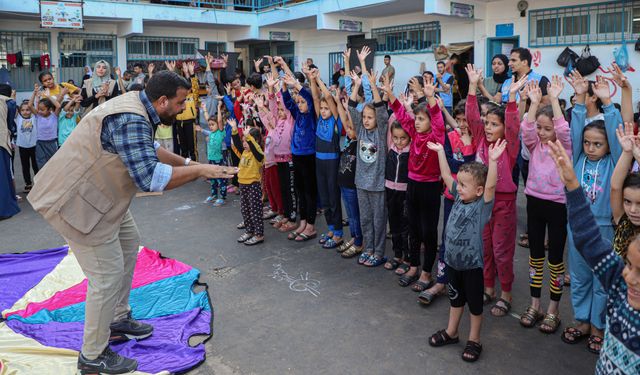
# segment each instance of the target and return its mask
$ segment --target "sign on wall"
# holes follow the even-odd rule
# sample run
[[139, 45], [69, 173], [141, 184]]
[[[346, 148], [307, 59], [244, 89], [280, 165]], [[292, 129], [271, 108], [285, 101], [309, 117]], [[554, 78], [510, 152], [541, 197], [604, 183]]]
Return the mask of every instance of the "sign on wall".
[[452, 2], [450, 4], [450, 15], [455, 16], [467, 18], [473, 18], [474, 16], [474, 5], [460, 3]]
[[83, 29], [83, 3], [81, 0], [75, 1], [52, 1], [40, 0], [40, 7], [41, 27], [46, 28], [62, 28]]
[[290, 41], [290, 32], [270, 31], [269, 34], [269, 40], [276, 41]]
[[362, 32], [362, 22], [360, 21], [348, 20], [339, 20], [339, 30], [343, 31], [356, 32]]
[[496, 27], [496, 37], [500, 37], [513, 36], [514, 34], [514, 24], [512, 23], [506, 23], [504, 24], [497, 24]]

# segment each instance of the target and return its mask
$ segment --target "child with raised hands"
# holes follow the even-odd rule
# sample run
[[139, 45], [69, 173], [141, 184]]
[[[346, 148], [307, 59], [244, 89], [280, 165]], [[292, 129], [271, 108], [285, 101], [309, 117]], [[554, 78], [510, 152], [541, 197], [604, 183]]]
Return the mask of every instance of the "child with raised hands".
[[[407, 203], [409, 222], [409, 255], [410, 269], [399, 277], [399, 284], [404, 287], [415, 284], [412, 289], [419, 292], [429, 289], [433, 285], [432, 270], [438, 250], [438, 226], [442, 185], [437, 155], [426, 146], [428, 142], [444, 144], [445, 128], [442, 113], [436, 101], [434, 81], [427, 79], [422, 87], [416, 85], [417, 80], [411, 80], [414, 93], [418, 98], [418, 104], [413, 111], [414, 118], [408, 114], [403, 106], [393, 93], [388, 77], [383, 77], [384, 89], [389, 98], [390, 107], [398, 121], [411, 138], [410, 152], [408, 166]], [[419, 270], [421, 245], [425, 245], [424, 259], [422, 263], [422, 271]]]
[[81, 96], [77, 95], [62, 104], [62, 108], [58, 117], [58, 143], [61, 148], [62, 145], [71, 134], [78, 124], [78, 118], [80, 114], [80, 109], [82, 98]]
[[340, 138], [342, 131], [342, 124], [340, 120], [337, 105], [326, 86], [321, 80], [317, 69], [313, 69], [308, 72], [309, 81], [314, 103], [314, 107], [317, 118], [315, 149], [316, 174], [318, 187], [318, 193], [328, 227], [328, 233], [322, 234], [319, 241], [324, 249], [333, 249], [343, 244], [342, 210], [340, 196], [340, 188], [337, 182], [340, 157]]
[[[315, 148], [316, 114], [312, 96], [308, 89], [302, 87], [301, 83], [290, 74], [286, 74], [283, 79], [282, 96], [286, 107], [294, 119], [294, 128], [291, 142], [291, 146], [294, 174], [294, 181], [300, 218], [299, 226], [288, 235], [288, 239], [303, 242], [315, 238], [317, 234], [315, 226], [317, 203], [317, 189], [315, 159]], [[299, 92], [294, 102], [287, 89], [292, 88]], [[277, 57], [275, 61], [281, 61]]]
[[[202, 132], [207, 138], [207, 156], [209, 164], [218, 165], [227, 165], [223, 155], [224, 140], [226, 135], [222, 121], [222, 115], [219, 110], [216, 118], [210, 117], [206, 104], [202, 101], [201, 109], [210, 130], [203, 129], [198, 125], [195, 126], [196, 131]], [[205, 202], [215, 202], [212, 204], [216, 207], [225, 204], [226, 196], [227, 180], [222, 178], [208, 180], [211, 182], [211, 193]]]
[[615, 231], [614, 234], [613, 246], [616, 253], [625, 258], [628, 245], [634, 237], [640, 233], [640, 174], [636, 173], [629, 173], [633, 160], [640, 160], [640, 146], [638, 138], [634, 136], [634, 124], [631, 122], [625, 122], [624, 127], [620, 126], [617, 130], [617, 138], [622, 147], [622, 154], [617, 163], [611, 178], [611, 197], [610, 195], [613, 222]]
[[[457, 104], [453, 111], [453, 116], [450, 115], [444, 106], [442, 100], [438, 98], [437, 102], [442, 111], [447, 123], [452, 127], [452, 131], [447, 132], [443, 147], [452, 176], [456, 181], [458, 171], [463, 164], [474, 160], [476, 152], [476, 143], [473, 138], [466, 119], [465, 112], [465, 105], [464, 100]], [[445, 187], [443, 200], [444, 206], [443, 213], [442, 239], [438, 253], [437, 274], [436, 283], [431, 287], [421, 292], [418, 297], [418, 302], [428, 306], [436, 298], [446, 292], [447, 276], [446, 278], [444, 256], [446, 248], [446, 229], [449, 216], [451, 212], [455, 199]]]
[[[377, 267], [386, 261], [385, 253], [386, 227], [387, 216], [385, 200], [385, 173], [386, 137], [388, 122], [388, 114], [377, 90], [373, 90], [374, 103], [366, 103], [362, 112], [357, 111], [356, 92], [361, 84], [361, 79], [353, 71], [351, 77], [354, 84], [354, 88], [349, 101], [349, 113], [356, 131], [358, 143], [357, 148], [358, 157], [355, 178], [355, 184], [357, 189], [359, 209], [365, 249], [357, 260], [359, 264], [371, 267]], [[376, 73], [363, 72], [363, 79], [367, 79], [373, 87], [376, 82]]]
[[488, 167], [481, 162], [473, 161], [460, 166], [456, 181], [451, 174], [445, 153], [442, 145], [429, 142], [426, 146], [438, 155], [441, 174], [446, 187], [455, 200], [447, 223], [446, 246], [444, 258], [448, 283], [448, 292], [451, 306], [447, 328], [434, 333], [429, 339], [429, 345], [436, 347], [459, 343], [459, 326], [466, 303], [470, 309], [470, 330], [468, 340], [462, 355], [463, 360], [469, 362], [477, 361], [482, 351], [480, 340], [483, 306], [483, 229], [489, 221], [492, 214], [498, 176], [498, 163], [507, 146], [507, 141], [498, 139], [495, 143], [491, 144], [488, 151], [489, 160]]
[[[591, 84], [576, 71], [573, 71], [567, 79], [574, 89], [576, 96], [576, 103], [572, 111], [571, 128], [573, 165], [579, 177], [578, 180], [587, 198], [603, 239], [612, 241], [614, 236], [613, 226], [611, 221], [612, 213], [610, 197], [610, 183], [614, 168], [623, 150], [616, 139], [616, 127], [623, 122], [620, 113], [614, 106], [610, 98], [610, 90], [608, 82], [602, 77], [597, 77], [597, 81]], [[574, 313], [574, 317], [578, 324], [565, 329], [562, 335], [562, 340], [567, 343], [574, 344], [588, 337], [587, 349], [595, 354], [599, 352], [602, 346], [605, 323], [604, 318], [607, 294], [597, 277], [592, 273], [589, 265], [578, 251], [569, 233], [568, 240], [568, 256], [571, 279], [571, 297]], [[604, 120], [596, 120], [587, 124], [586, 117], [588, 113], [585, 101], [595, 102], [594, 96], [603, 104]], [[589, 94], [590, 87], [593, 95]], [[570, 231], [574, 228], [571, 224]]]
[[264, 233], [262, 197], [261, 176], [261, 170], [264, 160], [264, 154], [260, 145], [262, 144], [262, 135], [260, 131], [257, 127], [246, 127], [242, 140], [240, 137], [235, 119], [228, 119], [229, 122], [232, 127], [232, 140], [236, 148], [243, 150], [241, 156], [238, 168], [238, 180], [240, 189], [241, 207], [241, 211], [243, 219], [243, 225], [238, 227], [244, 227], [245, 233], [239, 237], [237, 241], [248, 246], [255, 245], [264, 241]]
[[506, 109], [502, 106], [490, 106], [486, 112], [484, 124], [481, 119], [476, 94], [477, 86], [483, 71], [475, 68], [472, 64], [467, 64], [466, 71], [470, 82], [465, 111], [469, 127], [477, 145], [476, 160], [489, 164], [489, 147], [500, 139], [507, 140], [506, 152], [502, 153], [498, 162], [498, 180], [496, 190], [496, 197], [491, 219], [484, 229], [484, 273], [485, 303], [489, 303], [496, 298], [495, 285], [495, 279], [497, 274], [501, 289], [501, 296], [491, 309], [491, 314], [498, 317], [506, 316], [511, 309], [511, 291], [514, 278], [513, 265], [517, 224], [516, 199], [517, 188], [511, 176], [519, 153], [519, 133], [520, 123], [516, 99], [516, 95], [527, 81], [527, 75], [517, 81], [513, 81], [509, 89], [509, 99]]
[[566, 188], [568, 219], [573, 243], [595, 277], [608, 292], [606, 296], [605, 323], [605, 333], [599, 359], [596, 365], [595, 373], [599, 375], [618, 373], [623, 374], [637, 373], [637, 359], [640, 355], [637, 333], [640, 329], [640, 237], [634, 235], [628, 243], [625, 257], [620, 257], [614, 250], [609, 239], [603, 237], [601, 228], [588, 195], [584, 190], [584, 183], [576, 176], [574, 164], [558, 140], [554, 143], [549, 143], [550, 150], [560, 177]]
[[[367, 79], [361, 81], [361, 86], [355, 90], [357, 103], [356, 108], [361, 113], [366, 103], [370, 103], [373, 99], [372, 88], [376, 86], [371, 86]], [[345, 90], [349, 98], [351, 97], [353, 89], [353, 84], [352, 73], [361, 76], [350, 70], [350, 63], [351, 49], [349, 48], [343, 52], [343, 57], [345, 68]], [[356, 51], [358, 59], [360, 63], [360, 68], [362, 72], [366, 72], [366, 57], [372, 52], [368, 46], [364, 46], [362, 50]]]
[[[567, 234], [566, 201], [562, 183], [554, 166], [547, 144], [559, 140], [569, 155], [573, 152], [569, 127], [565, 119], [559, 103], [559, 98], [564, 86], [561, 76], [553, 76], [546, 93], [552, 105], [541, 106], [542, 92], [536, 80], [528, 82], [528, 97], [531, 103], [527, 115], [521, 123], [522, 140], [530, 155], [529, 168], [530, 177], [527, 181], [525, 192], [527, 199], [527, 224], [530, 253], [529, 260], [529, 280], [531, 299], [530, 305], [520, 317], [520, 324], [527, 328], [534, 327], [538, 321], [542, 320], [539, 330], [545, 333], [554, 333], [560, 325], [558, 304], [562, 295], [565, 269], [563, 256]], [[546, 257], [549, 270], [549, 285], [550, 301], [545, 315], [543, 314], [540, 302], [545, 259]], [[545, 254], [545, 237], [549, 239], [548, 254]]]

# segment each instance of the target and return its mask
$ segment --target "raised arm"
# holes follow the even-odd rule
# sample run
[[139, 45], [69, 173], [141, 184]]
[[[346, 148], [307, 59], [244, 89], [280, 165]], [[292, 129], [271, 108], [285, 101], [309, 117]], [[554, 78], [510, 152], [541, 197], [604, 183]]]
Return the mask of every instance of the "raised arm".
[[309, 82], [309, 86], [311, 90], [311, 94], [316, 118], [320, 118], [320, 99], [319, 90], [317, 85], [318, 71], [317, 69], [313, 69], [313, 71], [309, 70], [307, 67], [303, 67], [303, 72], [307, 75]]
[[536, 113], [540, 105], [542, 98], [542, 93], [536, 81], [531, 81], [527, 84], [528, 90], [528, 96], [531, 102], [526, 118], [521, 122], [521, 134], [523, 142], [529, 151], [531, 151], [539, 144], [540, 140], [537, 134], [536, 127]]
[[586, 109], [585, 104], [586, 96], [589, 86], [589, 81], [583, 78], [577, 70], [573, 70], [566, 79], [573, 88], [575, 93], [576, 103], [573, 107], [571, 114], [571, 124], [570, 128], [572, 144], [572, 149], [574, 162], [576, 162], [583, 149], [582, 141], [582, 137], [586, 119]]
[[592, 84], [592, 89], [595, 95], [602, 101], [604, 113], [605, 130], [609, 141], [609, 148], [615, 163], [622, 153], [622, 149], [619, 143], [615, 141], [616, 137], [616, 130], [618, 125], [622, 123], [621, 113], [614, 106], [610, 98], [610, 89], [608, 81], [603, 76], [597, 76], [595, 84]]
[[484, 137], [484, 125], [482, 121], [476, 95], [477, 89], [477, 85], [480, 79], [482, 73], [482, 69], [477, 69], [471, 64], [467, 64], [465, 70], [469, 79], [469, 89], [466, 103], [465, 104], [465, 115], [474, 140], [476, 143], [481, 141]]
[[[54, 112], [56, 116], [58, 116], [62, 108], [61, 104], [58, 101], [55, 96], [49, 96], [48, 99], [52, 102], [55, 107], [55, 108]], [[66, 88], [63, 88], [60, 95], [63, 99], [65, 95], [66, 95], [68, 91], [67, 92]]]
[[445, 126], [448, 125], [453, 129], [457, 129], [459, 127], [456, 120], [453, 117], [444, 106], [442, 99], [438, 97], [436, 97], [436, 101], [443, 115]]
[[334, 98], [331, 93], [317, 73], [317, 69], [313, 69], [316, 73], [315, 80], [323, 95], [327, 102], [333, 117], [336, 119], [340, 118], [339, 109], [338, 111], [338, 106], [340, 106], [339, 102], [334, 101]]
[[437, 153], [438, 157], [438, 161], [441, 175], [444, 183], [448, 191], [452, 190], [454, 180], [450, 169], [448, 164], [446, 155], [443, 147], [441, 143], [428, 142], [427, 147], [431, 150]]
[[617, 85], [621, 87], [621, 114], [623, 122], [633, 122], [634, 112], [632, 100], [632, 87], [628, 79], [623, 73], [615, 61], [609, 69], [613, 77], [612, 78]]
[[494, 199], [497, 182], [497, 175], [498, 173], [497, 168], [498, 160], [505, 150], [507, 145], [507, 140], [499, 140], [493, 144], [489, 146], [489, 161], [488, 172], [485, 185], [484, 192], [484, 202], [490, 202]]
[[618, 142], [621, 146], [622, 150], [622, 154], [617, 162], [611, 178], [611, 187], [610, 200], [612, 212], [613, 222], [617, 225], [624, 213], [623, 200], [623, 185], [626, 178], [631, 167], [633, 160], [634, 149], [638, 149], [636, 138], [633, 133], [634, 127], [632, 122], [626, 122], [623, 127], [619, 126], [616, 130], [616, 134]]

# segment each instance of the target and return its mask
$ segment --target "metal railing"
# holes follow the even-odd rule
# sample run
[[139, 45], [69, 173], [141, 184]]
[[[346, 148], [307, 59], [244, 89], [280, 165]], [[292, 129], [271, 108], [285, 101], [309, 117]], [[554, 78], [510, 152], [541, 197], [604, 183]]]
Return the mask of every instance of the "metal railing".
[[433, 21], [424, 23], [377, 28], [371, 30], [372, 38], [377, 39], [377, 54], [392, 53], [406, 53], [432, 51], [434, 46], [440, 44], [440, 25], [439, 21]]
[[88, 0], [91, 1], [107, 1], [116, 2], [139, 3], [148, 3], [166, 5], [192, 7], [210, 9], [218, 9], [255, 12], [267, 10], [272, 8], [281, 7], [308, 1], [316, 1], [314, 0]]

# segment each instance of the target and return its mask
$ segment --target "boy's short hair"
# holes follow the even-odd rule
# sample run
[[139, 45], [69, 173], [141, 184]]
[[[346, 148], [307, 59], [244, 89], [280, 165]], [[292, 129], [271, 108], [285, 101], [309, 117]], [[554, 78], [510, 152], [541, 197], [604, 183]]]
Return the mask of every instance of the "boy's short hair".
[[390, 61], [391, 60], [391, 56], [387, 54], [388, 55], [384, 55], [385, 60], [387, 57]]
[[252, 73], [247, 79], [247, 84], [257, 89], [261, 89], [262, 87], [262, 76], [258, 73]]
[[135, 68], [137, 67], [144, 70], [144, 64], [139, 62], [136, 63], [132, 66]]
[[477, 161], [472, 161], [462, 164], [460, 167], [458, 173], [465, 172], [471, 174], [475, 182], [480, 186], [484, 187], [487, 177], [488, 171], [488, 167], [482, 163]]

